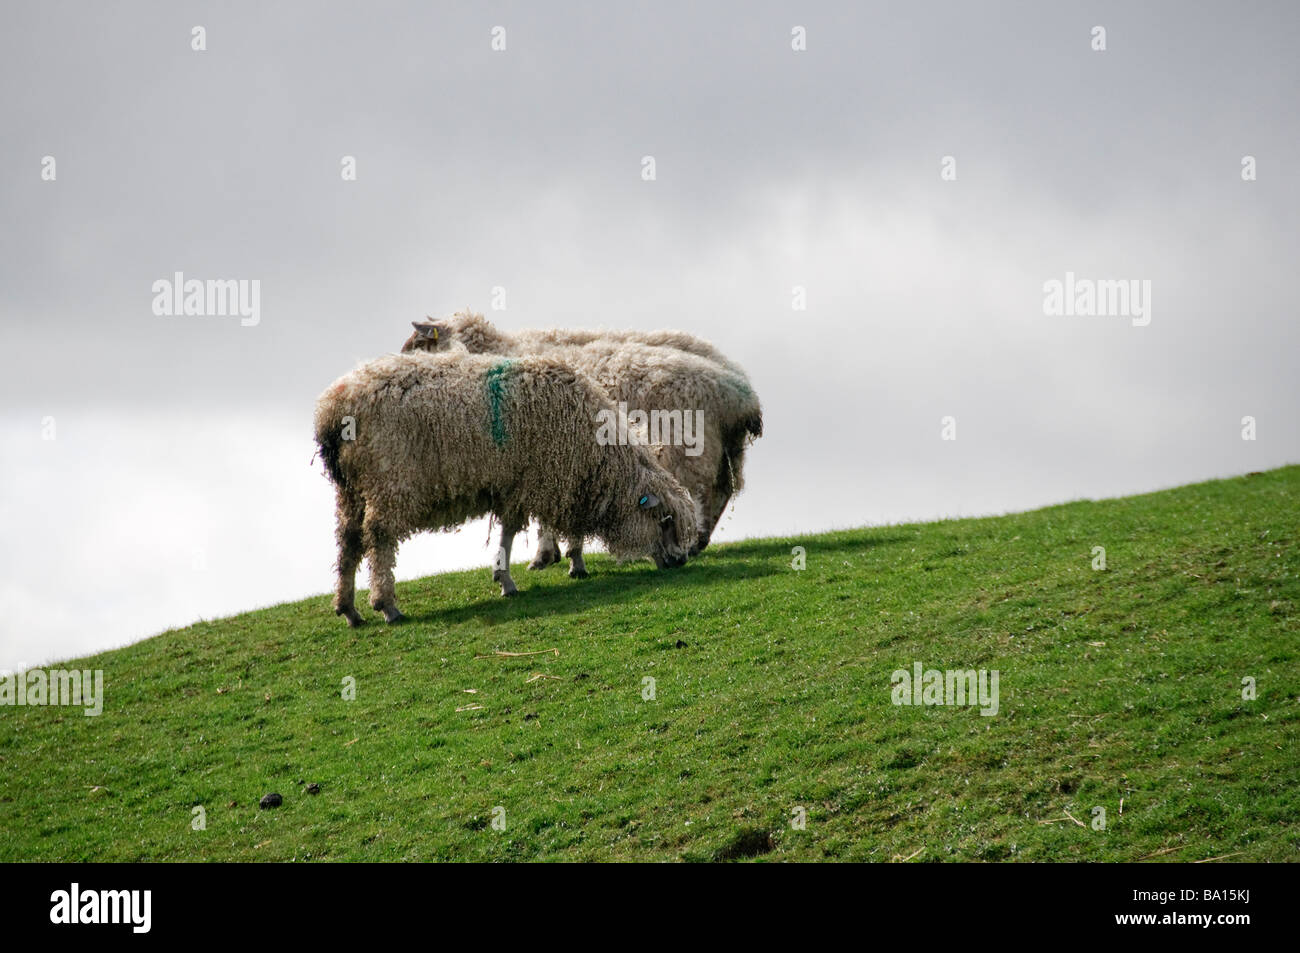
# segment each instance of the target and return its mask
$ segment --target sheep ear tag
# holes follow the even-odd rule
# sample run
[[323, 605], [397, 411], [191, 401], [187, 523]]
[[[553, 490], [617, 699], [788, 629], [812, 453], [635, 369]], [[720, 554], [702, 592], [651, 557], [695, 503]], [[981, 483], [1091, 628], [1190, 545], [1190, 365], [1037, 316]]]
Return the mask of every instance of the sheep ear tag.
[[652, 493], [642, 495], [638, 501], [638, 505], [643, 509], [650, 509], [660, 504], [660, 499]]

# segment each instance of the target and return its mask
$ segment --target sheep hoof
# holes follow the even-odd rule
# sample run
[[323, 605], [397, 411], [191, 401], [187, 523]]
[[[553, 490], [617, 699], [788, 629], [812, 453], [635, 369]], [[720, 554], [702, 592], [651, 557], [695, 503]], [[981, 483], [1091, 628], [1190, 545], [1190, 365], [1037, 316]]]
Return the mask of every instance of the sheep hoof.
[[568, 575], [574, 579], [585, 579], [589, 577], [589, 572], [584, 569], [570, 568]]
[[336, 615], [343, 616], [346, 620], [349, 627], [356, 628], [363, 625], [364, 621], [354, 607], [340, 608], [336, 610]]
[[517, 588], [513, 588], [507, 589], [503, 586], [501, 596], [507, 598], [517, 596], [518, 592]]
[[517, 588], [508, 570], [494, 570], [492, 574], [493, 581], [501, 586], [501, 596], [511, 596], [515, 595]]
[[379, 610], [383, 615], [387, 623], [394, 623], [405, 620], [406, 616], [399, 610], [395, 607], [384, 606]]
[[540, 570], [545, 568], [560, 561], [560, 556], [558, 552], [554, 550], [539, 550], [527, 567], [531, 570]]

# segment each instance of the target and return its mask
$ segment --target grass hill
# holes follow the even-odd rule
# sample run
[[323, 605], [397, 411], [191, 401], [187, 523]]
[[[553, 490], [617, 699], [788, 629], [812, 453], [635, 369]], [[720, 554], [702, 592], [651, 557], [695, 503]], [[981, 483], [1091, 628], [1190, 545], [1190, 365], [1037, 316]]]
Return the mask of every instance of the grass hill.
[[[756, 857], [775, 860], [1293, 860], [1300, 856], [1300, 466], [1107, 502], [1078, 502], [1006, 517], [896, 526], [715, 546], [680, 571], [589, 558], [590, 580], [519, 570], [520, 598], [500, 600], [484, 569], [399, 584], [406, 624], [348, 630], [323, 596], [174, 631], [59, 668], [103, 669], [106, 702], [99, 718], [63, 707], [0, 707], [0, 860], [702, 860]], [[891, 672], [924, 668], [998, 670], [1000, 702], [995, 718], [971, 707], [892, 705]], [[258, 798], [278, 791], [284, 806], [260, 811]], [[806, 570], [792, 569], [793, 546], [806, 549]], [[1093, 546], [1105, 547], [1106, 570], [1094, 570]], [[1243, 678], [1254, 678], [1258, 698], [1243, 699]], [[1105, 830], [1093, 829], [1094, 808], [1105, 808]], [[342, 698], [346, 678], [355, 679], [355, 701]], [[207, 829], [192, 829], [202, 806]]]

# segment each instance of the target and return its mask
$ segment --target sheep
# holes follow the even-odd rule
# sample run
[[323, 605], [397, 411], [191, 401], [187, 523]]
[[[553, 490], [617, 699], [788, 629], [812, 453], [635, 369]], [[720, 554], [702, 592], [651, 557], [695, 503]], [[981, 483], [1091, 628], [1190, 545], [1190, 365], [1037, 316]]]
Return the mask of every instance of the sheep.
[[508, 334], [497, 329], [480, 315], [466, 310], [442, 321], [412, 322], [415, 332], [404, 347], [404, 352], [413, 349], [420, 341], [436, 345], [440, 328], [444, 337], [463, 342], [470, 352], [523, 354], [556, 347], [583, 346], [597, 342], [636, 343], [671, 348], [709, 359], [746, 379], [743, 369], [727, 358], [709, 342], [682, 331], [666, 329], [646, 332], [628, 329], [524, 329]]
[[[723, 358], [710, 344], [678, 331], [636, 332], [599, 332], [572, 330], [501, 332], [479, 314], [462, 312], [441, 321], [412, 322], [415, 331], [403, 345], [402, 352], [437, 351], [463, 346], [470, 352], [515, 355], [537, 352], [558, 356], [589, 374], [614, 400], [626, 403], [630, 413], [698, 410], [706, 425], [701, 451], [696, 456], [681, 446], [670, 446], [662, 460], [702, 507], [704, 516], [692, 554], [705, 548], [731, 497], [743, 486], [743, 457], [748, 441], [762, 435], [762, 409], [742, 369]], [[551, 527], [544, 526], [531, 570], [559, 561], [560, 553]], [[569, 539], [570, 575], [578, 579], [587, 576], [580, 539]]]
[[364, 553], [371, 573], [371, 606], [391, 623], [404, 618], [396, 603], [394, 572], [397, 545], [418, 531], [448, 529], [477, 516], [492, 514], [501, 522], [501, 536], [492, 574], [504, 597], [518, 593], [508, 567], [514, 535], [533, 517], [573, 538], [595, 535], [620, 559], [650, 555], [661, 568], [683, 564], [701, 517], [688, 492], [640, 445], [599, 445], [596, 438], [597, 415], [615, 410], [602, 388], [560, 360], [544, 355], [513, 359], [457, 351], [443, 354], [394, 354], [365, 363], [333, 383], [317, 400], [314, 434], [327, 474], [336, 488], [338, 561], [334, 611], [354, 627], [363, 622], [354, 605], [355, 572]]

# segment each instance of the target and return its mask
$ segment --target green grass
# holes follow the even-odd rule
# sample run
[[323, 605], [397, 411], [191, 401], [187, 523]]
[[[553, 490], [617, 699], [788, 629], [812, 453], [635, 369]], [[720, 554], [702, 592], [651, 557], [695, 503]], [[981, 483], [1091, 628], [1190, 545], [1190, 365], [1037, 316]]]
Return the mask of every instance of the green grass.
[[[1064, 505], [1013, 516], [878, 528], [718, 546], [676, 572], [590, 558], [590, 580], [516, 570], [521, 596], [503, 601], [483, 570], [425, 578], [398, 586], [408, 623], [348, 630], [323, 596], [174, 631], [76, 664], [105, 670], [105, 712], [95, 719], [71, 708], [0, 708], [0, 860], [706, 860], [758, 856], [771, 860], [1200, 860], [1294, 860], [1300, 847], [1300, 667], [1296, 664], [1300, 624], [1300, 467], [1129, 498]], [[1000, 713], [990, 719], [973, 708], [893, 706], [889, 675], [918, 661], [927, 667], [999, 670]], [[552, 649], [559, 655], [480, 659], [481, 654]], [[1106, 808], [1105, 830], [1074, 824], [1066, 812], [1088, 825], [1094, 806]], [[273, 790], [285, 796], [280, 809], [258, 810], [258, 797]], [[792, 546], [806, 547], [807, 569], [792, 570]], [[1107, 570], [1090, 568], [1095, 545], [1106, 547]], [[1242, 677], [1256, 679], [1258, 699], [1242, 700]], [[193, 807], [206, 809], [206, 831], [191, 830]], [[356, 700], [340, 697], [345, 676], [356, 678]], [[805, 830], [789, 824], [797, 805], [808, 811]], [[656, 700], [642, 700], [644, 678], [656, 679]], [[504, 807], [505, 830], [492, 827], [495, 807]]]

